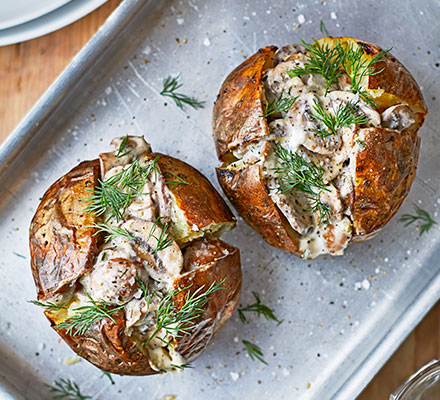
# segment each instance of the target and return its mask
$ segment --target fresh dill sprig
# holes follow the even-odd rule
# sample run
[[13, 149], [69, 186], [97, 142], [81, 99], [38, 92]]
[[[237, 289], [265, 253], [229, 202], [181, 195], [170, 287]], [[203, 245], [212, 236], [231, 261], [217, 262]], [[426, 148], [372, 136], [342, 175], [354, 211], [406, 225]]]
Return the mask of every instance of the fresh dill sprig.
[[91, 399], [92, 397], [85, 395], [81, 394], [79, 387], [75, 382], [69, 379], [67, 380], [62, 378], [56, 381], [55, 379], [53, 386], [49, 385], [46, 385], [49, 389], [52, 394], [52, 399], [57, 400], [82, 400]]
[[256, 359], [265, 364], [268, 365], [268, 364], [263, 358], [263, 354], [259, 346], [256, 345], [246, 340], [242, 340], [243, 346], [244, 344], [245, 349], [248, 353], [250, 358], [254, 361]]
[[404, 222], [406, 227], [410, 225], [415, 222], [421, 222], [419, 236], [422, 236], [424, 233], [429, 231], [437, 222], [431, 218], [428, 212], [420, 208], [417, 204], [413, 203], [413, 206], [415, 210], [415, 215], [408, 214], [404, 214], [399, 220], [400, 222]]
[[322, 19], [320, 21], [320, 32], [325, 35], [330, 36], [330, 35]]
[[274, 169], [279, 176], [280, 181], [279, 188], [279, 192], [286, 193], [294, 189], [309, 195], [308, 197], [312, 200], [312, 204], [309, 210], [313, 212], [319, 212], [319, 223], [328, 223], [328, 218], [330, 214], [330, 209], [321, 200], [321, 194], [325, 191], [329, 191], [322, 179], [324, 172], [321, 166], [315, 165], [312, 161], [308, 161], [301, 155], [288, 150], [279, 144], [275, 148], [275, 154], [281, 166]]
[[120, 236], [124, 237], [128, 239], [135, 240], [136, 238], [129, 233], [126, 229], [111, 225], [98, 222], [100, 223], [95, 223], [91, 225], [88, 226], [99, 229], [93, 235], [93, 236], [97, 235], [102, 232], [106, 233], [105, 239], [105, 242], [107, 242], [119, 236]]
[[182, 178], [175, 174], [171, 172], [168, 173], [170, 174], [176, 178], [176, 180], [172, 180], [164, 182], [168, 185], [172, 185], [169, 187], [172, 189], [180, 184], [182, 184], [189, 185], [190, 183], [186, 181]]
[[89, 203], [84, 211], [99, 216], [108, 213], [108, 219], [114, 218], [118, 221], [121, 221], [125, 212], [130, 204], [132, 198], [142, 194], [142, 190], [145, 184], [150, 180], [150, 176], [155, 172], [157, 177], [158, 172], [157, 163], [159, 155], [153, 161], [144, 167], [141, 167], [138, 160], [135, 160], [129, 167], [118, 173], [103, 181], [99, 180], [98, 187], [91, 191], [92, 195], [81, 199]]
[[191, 368], [195, 368], [190, 364], [183, 364], [179, 365], [175, 364], [171, 364], [172, 367], [173, 365], [173, 367], [182, 371], [185, 369]]
[[138, 277], [136, 277], [136, 282], [137, 280], [138, 285], [141, 290], [143, 294], [143, 298], [146, 300], [147, 304], [147, 308], [149, 307], [153, 297], [158, 295], [156, 291], [150, 291], [143, 281]]
[[316, 133], [320, 136], [325, 137], [337, 134], [337, 129], [351, 126], [352, 124], [359, 125], [367, 123], [370, 119], [368, 116], [359, 114], [357, 110], [358, 102], [352, 103], [353, 102], [340, 103], [334, 114], [326, 111], [315, 99], [313, 108], [315, 112], [312, 117], [324, 124], [327, 129], [323, 129], [312, 131]]
[[307, 56], [307, 63], [305, 63], [303, 67], [298, 67], [286, 72], [290, 78], [296, 77], [305, 74], [318, 74], [323, 76], [326, 81], [326, 90], [325, 94], [327, 94], [331, 86], [337, 82], [340, 75], [341, 75], [340, 66], [343, 54], [335, 47], [330, 48], [328, 44], [321, 45], [321, 44], [313, 38], [313, 43], [308, 43], [302, 40], [301, 42], [307, 51], [306, 58]]
[[379, 51], [374, 57], [370, 59], [364, 56], [364, 51], [361, 45], [355, 50], [351, 44], [347, 45], [345, 48], [339, 43], [335, 48], [340, 56], [341, 63], [351, 82], [351, 92], [358, 94], [367, 103], [374, 108], [377, 106], [375, 102], [367, 90], [362, 87], [363, 80], [367, 77], [376, 75], [382, 72], [385, 68], [375, 71], [374, 64], [385, 61], [387, 55], [391, 49]]
[[36, 300], [32, 300], [27, 302], [35, 305], [46, 309], [47, 310], [55, 310], [68, 309], [64, 306], [61, 306], [56, 304], [52, 302], [46, 302], [44, 303]]
[[116, 384], [115, 383], [113, 379], [111, 374], [107, 372], [103, 372], [101, 376], [99, 377], [101, 378], [105, 376], [109, 379], [112, 385]]
[[120, 158], [131, 153], [131, 150], [125, 151], [125, 147], [127, 146], [128, 142], [128, 133], [122, 140], [116, 152], [116, 157], [119, 158]]
[[297, 99], [299, 97], [293, 97], [283, 98], [283, 94], [280, 94], [278, 97], [269, 101], [266, 101], [263, 115], [259, 117], [267, 117], [273, 114], [277, 113], [286, 112], [290, 109]]
[[[147, 240], [147, 242], [150, 238], [154, 238], [156, 241], [156, 246], [152, 253], [156, 254], [160, 251], [163, 250], [173, 244], [174, 239], [167, 231], [169, 227], [169, 221], [167, 217], [165, 223], [161, 223], [161, 217], [157, 217], [153, 225], [150, 230]], [[156, 228], [158, 226], [161, 230], [159, 236], [155, 236]]]
[[[188, 290], [184, 298], [184, 303], [180, 309], [175, 308], [174, 297], [192, 286], [191, 285], [168, 293], [163, 297], [158, 306], [156, 317], [156, 329], [144, 345], [148, 345], [154, 337], [156, 337], [160, 330], [165, 330], [166, 336], [181, 337], [189, 333], [196, 325], [195, 321], [199, 316], [205, 312], [205, 306], [207, 303], [210, 295], [220, 289], [225, 289], [221, 285], [225, 282], [225, 279], [216, 284], [215, 280], [206, 291], [203, 291], [204, 286], [202, 286], [192, 293]], [[172, 347], [172, 345], [164, 339], [158, 336], [158, 338], [167, 345]]]
[[82, 335], [96, 322], [108, 317], [113, 323], [118, 324], [113, 318], [112, 315], [122, 309], [125, 305], [110, 309], [105, 303], [95, 301], [88, 295], [90, 305], [75, 308], [76, 314], [62, 322], [62, 323], [56, 326], [56, 329], [66, 329], [66, 333], [72, 336]]
[[259, 317], [262, 315], [268, 320], [273, 320], [279, 324], [283, 321], [278, 320], [274, 314], [274, 311], [266, 305], [262, 304], [260, 298], [256, 292], [252, 292], [253, 296], [255, 297], [256, 301], [255, 303], [239, 309], [238, 310], [240, 320], [244, 323], [247, 321], [244, 312], [256, 312]]
[[201, 101], [178, 92], [176, 91], [184, 85], [179, 82], [180, 75], [179, 75], [175, 77], [169, 76], [163, 80], [163, 90], [159, 93], [163, 96], [166, 96], [172, 98], [177, 106], [182, 110], [185, 110], [185, 104], [195, 109], [200, 109], [204, 108], [205, 101]]

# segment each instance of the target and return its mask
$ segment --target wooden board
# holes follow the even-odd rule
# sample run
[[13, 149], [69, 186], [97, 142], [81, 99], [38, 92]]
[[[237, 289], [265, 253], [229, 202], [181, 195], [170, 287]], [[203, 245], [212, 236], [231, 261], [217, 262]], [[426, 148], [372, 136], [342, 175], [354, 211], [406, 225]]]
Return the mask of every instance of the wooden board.
[[[75, 55], [103, 23], [111, 12], [121, 1], [111, 0], [96, 11], [71, 25], [51, 34], [27, 42], [0, 48], [0, 143], [4, 140], [32, 106]], [[434, 358], [440, 357], [440, 302], [434, 308], [404, 343], [368, 386], [357, 400], [388, 400], [389, 394], [397, 388], [407, 377], [424, 364]]]

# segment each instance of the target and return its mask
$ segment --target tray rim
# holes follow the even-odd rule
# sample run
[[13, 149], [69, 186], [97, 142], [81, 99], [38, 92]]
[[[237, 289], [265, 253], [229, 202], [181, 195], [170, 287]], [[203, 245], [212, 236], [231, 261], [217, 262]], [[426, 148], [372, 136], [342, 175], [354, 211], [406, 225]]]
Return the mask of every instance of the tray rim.
[[[51, 113], [62, 104], [64, 96], [80, 79], [84, 71], [98, 60], [105, 50], [107, 44], [128, 24], [138, 9], [146, 7], [155, 0], [132, 0], [121, 2], [94, 35], [74, 57], [28, 112], [0, 146], [0, 178], [11, 163], [27, 145], [36, 131], [45, 123]], [[397, 323], [385, 334], [353, 373], [343, 382], [331, 397], [335, 400], [355, 399], [374, 377], [377, 373], [440, 298], [440, 274], [437, 274], [417, 296], [415, 300], [398, 316]], [[4, 393], [9, 394], [7, 388], [0, 379], [0, 394]]]

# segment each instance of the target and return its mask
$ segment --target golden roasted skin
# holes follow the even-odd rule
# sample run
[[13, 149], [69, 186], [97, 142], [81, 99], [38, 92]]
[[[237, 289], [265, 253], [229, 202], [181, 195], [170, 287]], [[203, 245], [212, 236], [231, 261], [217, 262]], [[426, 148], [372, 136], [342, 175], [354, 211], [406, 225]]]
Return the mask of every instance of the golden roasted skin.
[[[213, 293], [209, 298], [205, 307], [206, 311], [198, 318], [196, 327], [188, 334], [176, 339], [176, 348], [189, 362], [197, 358], [206, 347], [222, 325], [231, 315], [238, 305], [241, 291], [241, 271], [239, 250], [218, 239], [206, 240], [202, 239], [190, 244], [185, 250], [185, 262], [184, 269], [198, 268], [184, 274], [173, 282], [175, 289], [189, 288], [175, 296], [174, 300], [177, 310], [185, 304], [185, 296], [189, 290], [192, 293], [201, 287], [201, 294], [214, 282], [220, 284], [224, 279], [223, 288]], [[111, 316], [116, 322], [106, 318], [93, 324], [83, 335], [74, 336], [67, 334], [65, 329], [57, 329], [56, 324], [50, 313], [45, 313], [53, 327], [76, 353], [104, 371], [111, 373], [123, 375], [149, 375], [159, 373], [150, 367], [148, 355], [140, 350], [125, 333], [125, 318], [121, 310]]]
[[389, 221], [396, 212], [407, 195], [415, 176], [420, 143], [420, 138], [415, 134], [408, 132], [400, 132], [395, 130], [383, 128], [363, 128], [365, 148], [356, 154], [356, 175], [353, 216], [353, 224], [355, 231], [355, 240], [360, 240], [370, 237]]
[[[267, 120], [262, 115], [263, 92], [261, 79], [265, 71], [272, 66], [276, 46], [261, 49], [235, 69], [225, 80], [220, 90], [213, 114], [213, 133], [219, 159], [223, 164], [217, 171], [218, 179], [225, 193], [248, 224], [255, 230], [270, 244], [296, 255], [301, 255], [298, 249], [299, 236], [290, 226], [287, 220], [282, 216], [269, 196], [263, 179], [255, 166], [249, 166], [237, 171], [227, 167], [236, 160], [231, 151], [240, 146], [245, 146], [269, 134]], [[414, 113], [416, 122], [400, 137], [395, 130], [392, 145], [389, 141], [392, 135], [385, 128], [374, 129], [370, 132], [367, 149], [356, 156], [357, 163], [354, 198], [349, 198], [354, 216], [354, 228], [353, 241], [366, 239], [385, 225], [397, 211], [408, 192], [415, 175], [420, 141], [417, 133], [427, 113], [426, 105], [419, 87], [407, 69], [391, 54], [387, 54], [386, 61], [374, 64], [375, 71], [383, 70], [376, 75], [367, 76], [362, 83], [377, 104], [379, 113], [391, 106], [403, 103], [408, 105]], [[344, 46], [362, 47], [366, 60], [371, 59], [382, 50], [375, 45], [349, 37], [333, 38], [325, 37], [317, 42], [333, 47], [339, 42]], [[373, 149], [372, 146], [387, 146], [383, 149]], [[391, 194], [386, 197], [387, 190]]]
[[263, 237], [269, 244], [300, 256], [301, 252], [299, 248], [299, 234], [293, 230], [284, 216], [269, 196], [268, 191], [263, 181], [261, 174], [261, 166], [257, 164], [253, 164], [239, 170], [231, 168], [217, 168], [217, 177], [226, 195], [234, 205], [239, 213], [247, 223]]
[[116, 322], [116, 324], [108, 318], [96, 322], [82, 335], [73, 336], [67, 333], [65, 329], [57, 329], [56, 325], [47, 313], [46, 314], [51, 322], [53, 327], [57, 332], [76, 353], [104, 371], [111, 373], [122, 375], [148, 375], [158, 373], [150, 367], [148, 356], [141, 352], [124, 332], [125, 328], [125, 319], [122, 311], [119, 311], [111, 316]]
[[[90, 195], [89, 191], [96, 187], [100, 173], [98, 159], [81, 163], [52, 185], [44, 195], [31, 224], [30, 231], [31, 265], [40, 300], [45, 300], [73, 285], [93, 267], [101, 239], [94, 235], [97, 230], [87, 227], [98, 220], [94, 215], [84, 212], [85, 204], [81, 199]], [[212, 283], [218, 283], [227, 278], [222, 285], [225, 289], [212, 293], [206, 305], [206, 310], [200, 318], [200, 324], [189, 334], [176, 339], [175, 346], [191, 360], [195, 359], [205, 348], [215, 333], [238, 305], [241, 288], [241, 272], [239, 250], [217, 239], [197, 239], [183, 248], [184, 262], [182, 274], [173, 284], [177, 288], [192, 286], [175, 297], [176, 308], [183, 307], [185, 292], [203, 287], [202, 292], [209, 288]], [[124, 375], [147, 375], [159, 373], [150, 366], [148, 353], [141, 350], [132, 338], [125, 333], [125, 318], [122, 310], [112, 315], [114, 323], [109, 317], [96, 322], [83, 334], [74, 336], [56, 327], [68, 317], [64, 309], [59, 312], [44, 311], [52, 326], [76, 353], [104, 371]], [[189, 221], [201, 227], [226, 224], [231, 228], [235, 225], [235, 219], [224, 201], [207, 179], [195, 169], [180, 160], [161, 154], [158, 163], [166, 180], [177, 180], [173, 173], [191, 184], [168, 185]], [[153, 160], [159, 154], [151, 154]]]
[[173, 194], [176, 200], [178, 206], [184, 213], [186, 219], [189, 226], [196, 226], [200, 230], [210, 227], [213, 231], [219, 226], [227, 224], [231, 230], [236, 224], [235, 218], [223, 199], [207, 178], [194, 168], [186, 163], [170, 156], [157, 153], [152, 153], [148, 158], [153, 159], [159, 156], [157, 163], [166, 181], [171, 182], [176, 181], [176, 175], [189, 184], [168, 184], [168, 188]]
[[225, 161], [225, 156], [232, 150], [241, 145], [250, 143], [268, 134], [268, 126], [263, 116], [262, 87], [262, 78], [264, 71], [272, 66], [274, 53], [278, 48], [272, 46], [261, 49], [230, 73], [224, 82], [221, 88], [213, 110], [213, 130], [218, 156], [221, 161]]
[[223, 324], [232, 314], [238, 306], [240, 297], [242, 280], [239, 250], [220, 240], [210, 239], [196, 241], [188, 246], [185, 253], [184, 270], [191, 270], [174, 281], [175, 289], [190, 288], [175, 296], [176, 309], [180, 309], [184, 305], [186, 292], [194, 293], [198, 289], [203, 287], [203, 291], [209, 288], [212, 283], [218, 284], [223, 281], [221, 285], [222, 289], [218, 290], [211, 294], [205, 308], [205, 312], [197, 319], [198, 324], [190, 334], [177, 339], [177, 349], [188, 361], [192, 361], [199, 356]]
[[97, 236], [93, 236], [97, 229], [88, 227], [96, 221], [96, 216], [84, 212], [85, 204], [80, 199], [91, 195], [89, 191], [95, 188], [99, 174], [99, 162], [95, 160], [81, 163], [53, 184], [44, 195], [31, 223], [30, 230], [30, 246], [32, 270], [35, 283], [38, 289], [38, 298], [43, 300], [58, 292], [65, 286], [75, 281], [92, 267], [97, 251]]

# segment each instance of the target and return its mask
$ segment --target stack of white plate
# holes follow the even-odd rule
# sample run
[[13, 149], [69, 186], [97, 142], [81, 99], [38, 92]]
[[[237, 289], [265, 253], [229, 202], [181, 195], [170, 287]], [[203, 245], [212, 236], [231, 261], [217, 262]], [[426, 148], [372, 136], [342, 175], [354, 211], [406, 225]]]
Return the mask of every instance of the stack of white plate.
[[41, 36], [61, 28], [79, 19], [94, 10], [108, 0], [0, 0], [0, 46], [12, 44], [24, 41]]

